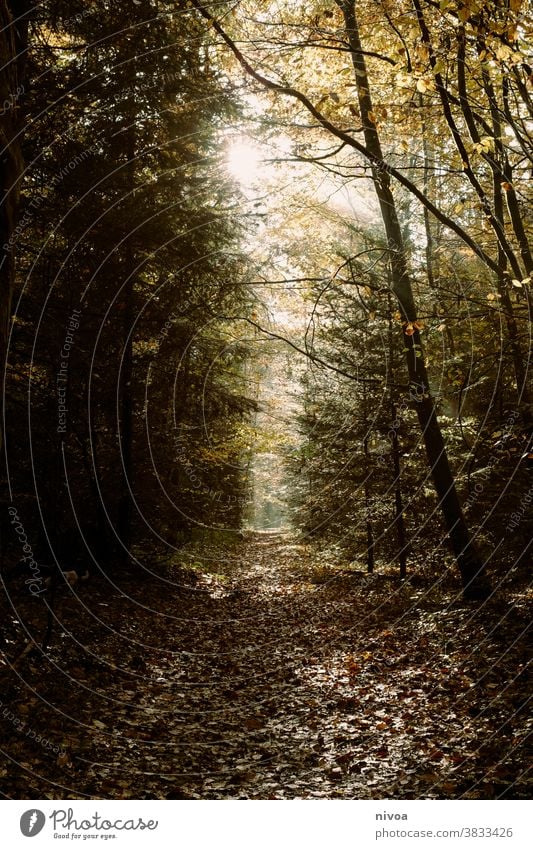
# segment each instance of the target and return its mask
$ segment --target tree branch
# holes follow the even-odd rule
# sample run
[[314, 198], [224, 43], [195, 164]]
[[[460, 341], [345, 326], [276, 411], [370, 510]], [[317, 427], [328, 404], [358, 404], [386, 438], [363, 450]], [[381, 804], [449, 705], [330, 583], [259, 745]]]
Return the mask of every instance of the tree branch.
[[357, 151], [379, 171], [386, 172], [402, 185], [446, 227], [454, 232], [474, 253], [489, 268], [498, 275], [501, 271], [498, 265], [462, 227], [444, 213], [407, 177], [383, 159], [372, 154], [365, 145], [335, 125], [319, 111], [306, 95], [293, 87], [275, 82], [256, 71], [221, 25], [198, 0], [191, 0], [191, 4], [223, 40], [247, 74], [267, 89], [299, 101], [322, 127]]

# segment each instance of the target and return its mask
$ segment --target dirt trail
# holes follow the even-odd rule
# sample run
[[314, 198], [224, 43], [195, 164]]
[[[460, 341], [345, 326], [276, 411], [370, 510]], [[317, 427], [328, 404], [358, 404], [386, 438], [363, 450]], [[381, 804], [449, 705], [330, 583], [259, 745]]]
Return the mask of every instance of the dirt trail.
[[[113, 589], [101, 578], [60, 600], [57, 625], [48, 657], [32, 656], [19, 671], [25, 683], [12, 675], [8, 687], [11, 709], [21, 725], [4, 716], [1, 728], [5, 756], [1, 785], [6, 796], [17, 798], [310, 798], [525, 797], [528, 793], [522, 764], [526, 727], [525, 645], [522, 634], [528, 613], [516, 599], [492, 604], [480, 612], [442, 591], [424, 591], [388, 578], [357, 573], [328, 573], [317, 552], [284, 534], [258, 534], [237, 545], [191, 546], [180, 555], [181, 565], [166, 570], [164, 580], [128, 578]], [[35, 741], [37, 732], [47, 738], [47, 745]]]

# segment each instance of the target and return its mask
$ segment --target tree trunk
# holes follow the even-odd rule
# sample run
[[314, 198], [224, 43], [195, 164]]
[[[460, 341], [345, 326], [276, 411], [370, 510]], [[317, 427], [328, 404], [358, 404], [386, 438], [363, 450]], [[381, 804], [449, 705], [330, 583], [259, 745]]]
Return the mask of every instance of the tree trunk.
[[[397, 419], [397, 410], [394, 397], [394, 390], [391, 385], [390, 392], [390, 397], [392, 444], [395, 507], [394, 512], [394, 523], [397, 532], [400, 570], [400, 577], [405, 579], [407, 572], [407, 556], [408, 550], [401, 483], [400, 447], [397, 427], [393, 426]], [[389, 290], [388, 295], [388, 334], [389, 356], [389, 366], [391, 377], [393, 377], [395, 368], [394, 345], [392, 319], [392, 298]]]
[[[118, 535], [122, 545], [121, 560], [126, 565], [129, 561], [129, 551], [131, 543], [132, 507], [132, 496], [131, 492], [133, 469], [133, 341], [135, 257], [130, 235], [125, 246], [125, 275], [123, 301], [123, 350], [120, 385], [120, 419], [119, 424], [122, 476], [118, 515]], [[128, 127], [127, 151], [127, 189], [129, 193], [129, 201], [133, 200], [133, 194], [135, 186], [135, 134], [134, 125]]]
[[[394, 491], [395, 499], [394, 522], [397, 532], [399, 551], [398, 555], [400, 568], [400, 577], [405, 579], [407, 572], [407, 541], [405, 527], [404, 512], [401, 485], [401, 471], [399, 442], [396, 429], [393, 428], [392, 443], [393, 470], [394, 476]], [[391, 406], [392, 421], [396, 421], [397, 411], [394, 402]]]
[[[403, 335], [410, 386], [410, 397], [416, 410], [435, 487], [450, 541], [462, 579], [464, 596], [470, 598], [485, 597], [489, 589], [483, 574], [484, 564], [476, 550], [463, 513], [430, 390], [417, 320], [417, 313], [407, 264], [405, 247], [388, 173], [372, 163], [372, 177], [380, 208], [390, 255], [392, 289], [398, 300], [404, 331]], [[372, 157], [383, 160], [380, 138], [373, 119], [373, 106], [364, 56], [362, 50], [354, 4], [349, 0], [337, 0], [344, 16], [354, 69], [360, 111], [366, 146]]]
[[375, 543], [373, 531], [370, 495], [370, 485], [371, 469], [369, 447], [368, 413], [367, 404], [367, 390], [365, 384], [364, 389], [364, 419], [365, 434], [363, 442], [363, 446], [365, 459], [364, 482], [365, 516], [366, 524], [367, 546], [367, 572], [371, 574], [374, 570], [375, 556]]

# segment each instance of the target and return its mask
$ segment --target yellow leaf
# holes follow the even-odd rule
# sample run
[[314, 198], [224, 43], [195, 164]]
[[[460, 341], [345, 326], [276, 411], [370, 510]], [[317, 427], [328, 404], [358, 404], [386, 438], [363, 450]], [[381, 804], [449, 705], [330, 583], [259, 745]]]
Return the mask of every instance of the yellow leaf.
[[495, 52], [497, 58], [502, 61], [506, 61], [511, 56], [513, 52], [511, 48], [504, 44], [500, 44]]
[[485, 151], [489, 151], [494, 150], [494, 138], [487, 136], [480, 138], [480, 144], [481, 148]]

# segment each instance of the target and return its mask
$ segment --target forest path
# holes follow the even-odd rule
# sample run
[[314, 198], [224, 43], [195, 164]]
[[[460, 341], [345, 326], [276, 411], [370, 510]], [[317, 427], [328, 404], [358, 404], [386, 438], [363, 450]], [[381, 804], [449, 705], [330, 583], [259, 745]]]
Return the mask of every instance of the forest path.
[[[123, 578], [112, 591], [103, 578], [61, 599], [57, 612], [59, 621], [48, 657], [27, 659], [14, 703], [26, 726], [4, 743], [8, 755], [2, 781], [6, 796], [18, 798], [206, 798], [227, 799], [479, 797], [522, 797], [529, 792], [517, 770], [525, 735], [523, 707], [528, 690], [520, 675], [509, 688], [507, 667], [519, 668], [526, 655], [518, 602], [510, 618], [507, 601], [481, 611], [460, 602], [449, 592], [423, 591], [389, 577], [353, 572], [328, 572], [318, 552], [287, 534], [259, 533], [238, 544], [191, 545], [178, 555], [180, 563], [160, 572], [167, 580]], [[32, 728], [60, 749], [56, 753], [24, 732]]]

